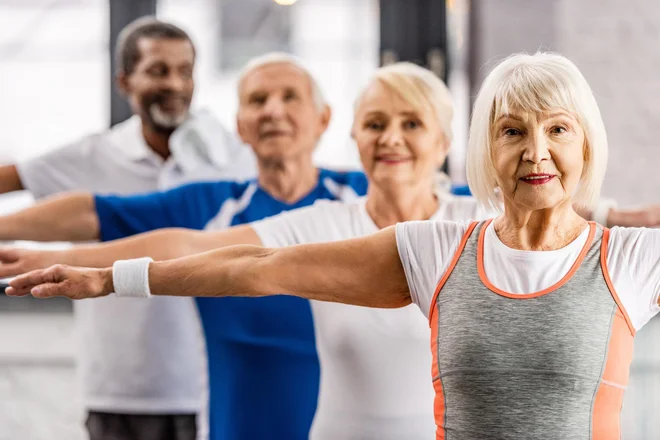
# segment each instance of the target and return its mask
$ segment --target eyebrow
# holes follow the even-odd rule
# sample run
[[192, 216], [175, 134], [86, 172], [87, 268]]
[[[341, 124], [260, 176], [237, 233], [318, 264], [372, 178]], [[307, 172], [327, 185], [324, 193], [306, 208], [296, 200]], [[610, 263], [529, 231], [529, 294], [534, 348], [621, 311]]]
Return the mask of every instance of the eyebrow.
[[496, 123], [504, 119], [513, 119], [522, 122], [524, 122], [523, 118], [514, 114], [504, 114], [500, 116], [495, 122]]
[[[574, 118], [571, 114], [564, 111], [558, 111], [560, 112], [555, 112], [546, 116], [542, 117], [541, 120], [545, 120], [550, 119], [561, 116], [565, 117], [569, 117]], [[519, 121], [524, 122], [523, 118], [517, 115], [513, 114], [503, 114], [494, 122], [496, 123], [503, 119], [511, 119]]]
[[548, 115], [543, 119], [550, 119], [561, 116], [573, 118], [573, 116], [566, 112], [562, 111], [560, 112], [556, 112]]
[[[386, 116], [386, 113], [380, 110], [373, 110], [366, 112], [364, 116], [366, 117], [381, 116]], [[413, 117], [420, 118], [419, 114], [413, 111], [402, 111], [404, 112], [399, 112], [398, 115], [402, 115], [406, 117]]]

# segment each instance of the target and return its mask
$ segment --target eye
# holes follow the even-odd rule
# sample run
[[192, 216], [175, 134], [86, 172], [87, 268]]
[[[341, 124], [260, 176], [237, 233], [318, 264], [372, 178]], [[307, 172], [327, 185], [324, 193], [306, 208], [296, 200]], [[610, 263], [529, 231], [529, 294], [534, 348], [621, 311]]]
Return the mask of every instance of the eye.
[[192, 78], [193, 74], [193, 71], [191, 67], [186, 67], [181, 69], [181, 76], [186, 79], [188, 79]]
[[555, 126], [551, 128], [551, 133], [556, 134], [563, 134], [567, 132], [567, 128], [563, 126]]
[[288, 90], [285, 94], [284, 97], [284, 101], [286, 102], [291, 101], [297, 99], [298, 96], [296, 92], [292, 90]]
[[146, 71], [146, 72], [149, 76], [154, 77], [163, 77], [167, 76], [168, 72], [167, 68], [164, 66], [153, 66]]
[[268, 96], [264, 95], [252, 95], [249, 99], [248, 103], [255, 105], [263, 105], [266, 101]]
[[404, 128], [413, 130], [419, 128], [421, 125], [420, 121], [416, 120], [409, 120], [404, 123]]
[[380, 121], [369, 121], [364, 124], [364, 127], [370, 130], [377, 131], [381, 131], [385, 128], [385, 124]]
[[522, 133], [519, 129], [510, 127], [508, 128], [503, 129], [503, 135], [508, 137], [512, 137], [521, 135]]

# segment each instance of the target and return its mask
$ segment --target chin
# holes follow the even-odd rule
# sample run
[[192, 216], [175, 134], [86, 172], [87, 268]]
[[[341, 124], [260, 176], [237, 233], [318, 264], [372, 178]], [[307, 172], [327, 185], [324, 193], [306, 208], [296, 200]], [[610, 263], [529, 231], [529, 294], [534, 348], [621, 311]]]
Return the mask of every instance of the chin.
[[416, 181], [415, 177], [410, 175], [409, 173], [385, 172], [375, 172], [373, 178], [373, 180], [377, 182], [381, 182], [389, 184], [394, 184], [401, 185], [413, 183]]
[[154, 104], [149, 109], [149, 115], [153, 124], [157, 129], [168, 130], [173, 130], [180, 126], [188, 117], [188, 110], [173, 113], [165, 112], [158, 105]]
[[564, 198], [554, 197], [536, 197], [534, 198], [527, 198], [517, 201], [518, 204], [523, 206], [528, 209], [534, 211], [546, 210], [555, 208], [560, 205], [564, 202]]

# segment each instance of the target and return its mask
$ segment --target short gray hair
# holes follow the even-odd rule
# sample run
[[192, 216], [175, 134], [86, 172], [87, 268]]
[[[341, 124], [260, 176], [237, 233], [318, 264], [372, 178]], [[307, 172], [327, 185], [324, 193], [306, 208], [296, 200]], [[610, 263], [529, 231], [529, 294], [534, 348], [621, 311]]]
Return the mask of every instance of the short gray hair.
[[240, 87], [244, 79], [255, 70], [261, 67], [276, 64], [287, 64], [292, 65], [301, 70], [308, 78], [310, 82], [312, 91], [312, 98], [317, 110], [322, 111], [327, 104], [324, 96], [318, 83], [307, 67], [306, 67], [301, 59], [293, 55], [282, 52], [271, 52], [256, 57], [249, 60], [239, 73], [238, 78], [238, 91], [240, 94]]
[[608, 145], [605, 127], [595, 98], [589, 85], [577, 67], [565, 57], [557, 54], [539, 52], [533, 55], [525, 54], [515, 54], [504, 60], [491, 71], [484, 81], [474, 104], [469, 136], [466, 164], [466, 172], [472, 194], [487, 207], [501, 210], [501, 203], [496, 192], [496, 176], [491, 154], [491, 135], [494, 121], [513, 110], [520, 110], [526, 112], [541, 113], [558, 107], [569, 112], [577, 119], [585, 133], [585, 165], [573, 202], [588, 207], [593, 207], [599, 196], [606, 169], [608, 156]]

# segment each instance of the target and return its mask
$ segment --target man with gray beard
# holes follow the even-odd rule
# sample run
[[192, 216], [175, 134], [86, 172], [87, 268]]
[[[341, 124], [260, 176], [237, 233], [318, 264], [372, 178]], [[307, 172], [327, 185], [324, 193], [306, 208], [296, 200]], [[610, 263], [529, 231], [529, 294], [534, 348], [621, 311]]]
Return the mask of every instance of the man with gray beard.
[[[121, 33], [117, 42], [117, 84], [129, 102], [134, 116], [102, 133], [94, 134], [26, 162], [0, 167], [0, 193], [27, 189], [38, 199], [65, 191], [85, 191], [126, 195], [164, 189], [199, 178], [237, 180], [254, 177], [256, 170], [251, 151], [237, 144], [213, 145], [228, 160], [223, 164], [209, 165], [210, 154], [200, 154], [199, 143], [193, 148], [179, 135], [179, 148], [172, 148], [177, 133], [199, 130], [200, 120], [188, 114], [194, 89], [195, 48], [188, 34], [176, 26], [146, 17], [129, 24]], [[81, 337], [78, 364], [83, 393], [82, 400], [87, 412], [87, 427], [91, 440], [194, 440], [197, 434], [196, 416], [203, 407], [201, 331], [192, 299], [166, 298], [148, 302], [109, 298], [103, 302], [82, 302], [75, 304], [75, 316]], [[207, 137], [217, 141], [215, 133]]]

